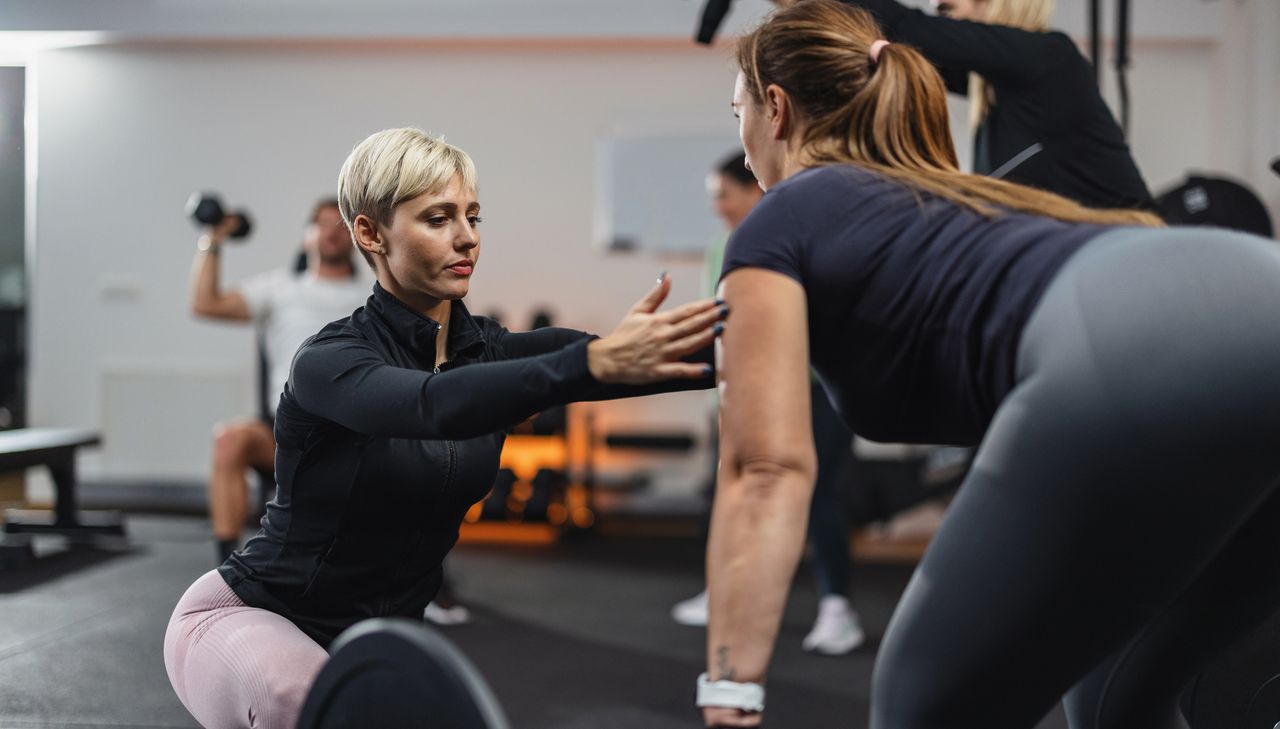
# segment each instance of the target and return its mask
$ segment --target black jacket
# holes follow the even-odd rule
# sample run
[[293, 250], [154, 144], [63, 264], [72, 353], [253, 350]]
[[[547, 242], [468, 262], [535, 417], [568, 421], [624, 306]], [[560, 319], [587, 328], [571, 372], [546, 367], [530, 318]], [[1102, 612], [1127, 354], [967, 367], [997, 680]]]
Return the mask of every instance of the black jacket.
[[1100, 94], [1092, 66], [1067, 35], [1059, 32], [1032, 32], [1011, 27], [932, 16], [890, 0], [842, 0], [870, 11], [879, 20], [888, 39], [915, 47], [938, 68], [950, 92], [967, 95], [969, 72], [980, 74], [994, 87], [996, 102], [975, 134], [973, 171], [1053, 192], [1090, 207], [1155, 209], [1152, 197], [1133, 159], [1123, 133]]
[[548, 328], [513, 334], [488, 318], [471, 316], [460, 300], [452, 306], [447, 363], [434, 372], [437, 323], [410, 309], [377, 285], [365, 307], [323, 329], [299, 348], [277, 410], [276, 499], [269, 504], [259, 533], [218, 569], [223, 578], [244, 603], [283, 614], [323, 646], [360, 619], [378, 616], [418, 617], [440, 588], [442, 559], [454, 544], [466, 510], [485, 495], [494, 482], [506, 429], [547, 407], [567, 403], [709, 387], [714, 379], [676, 381], [648, 387], [604, 386], [589, 374], [586, 352], [591, 335], [566, 329]]

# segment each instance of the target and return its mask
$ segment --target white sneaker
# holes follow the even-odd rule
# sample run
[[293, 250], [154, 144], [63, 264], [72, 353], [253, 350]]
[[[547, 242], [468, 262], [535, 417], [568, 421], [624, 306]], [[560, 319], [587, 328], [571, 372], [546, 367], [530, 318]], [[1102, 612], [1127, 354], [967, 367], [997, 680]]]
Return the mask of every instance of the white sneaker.
[[860, 625], [859, 615], [852, 608], [847, 598], [837, 595], [826, 595], [821, 598], [817, 618], [809, 634], [803, 639], [802, 646], [804, 650], [825, 655], [844, 655], [859, 647], [865, 640], [865, 635]]
[[440, 626], [449, 626], [467, 623], [470, 619], [469, 612], [464, 606], [456, 604], [446, 608], [433, 600], [424, 611], [424, 619]]
[[674, 605], [671, 612], [674, 620], [681, 625], [692, 626], [706, 626], [708, 621], [708, 597], [705, 589], [697, 595]]

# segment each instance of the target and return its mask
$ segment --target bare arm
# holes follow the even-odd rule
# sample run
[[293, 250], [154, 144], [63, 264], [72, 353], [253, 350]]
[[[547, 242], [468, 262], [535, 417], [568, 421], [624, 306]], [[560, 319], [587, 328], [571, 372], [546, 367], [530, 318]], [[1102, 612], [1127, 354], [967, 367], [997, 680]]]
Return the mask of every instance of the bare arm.
[[[708, 673], [712, 680], [763, 683], [789, 589], [802, 550], [816, 467], [811, 431], [806, 302], [802, 286], [785, 275], [758, 268], [741, 268], [730, 273], [723, 282], [723, 296], [734, 313], [721, 339], [718, 371], [721, 390], [721, 459], [707, 555], [710, 616], [708, 635]], [[706, 708], [703, 713], [708, 726], [756, 726], [762, 716], [724, 708]]]
[[226, 220], [202, 236], [192, 269], [190, 290], [191, 310], [196, 316], [233, 321], [249, 321], [251, 316], [247, 303], [238, 291], [221, 292], [220, 278], [219, 251], [227, 236], [239, 221], [235, 216], [229, 216]]

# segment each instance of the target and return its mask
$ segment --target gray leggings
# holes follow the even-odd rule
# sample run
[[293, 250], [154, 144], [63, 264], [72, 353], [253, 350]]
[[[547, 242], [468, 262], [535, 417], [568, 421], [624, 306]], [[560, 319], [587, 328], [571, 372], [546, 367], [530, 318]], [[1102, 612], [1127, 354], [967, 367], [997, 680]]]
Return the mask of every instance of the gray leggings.
[[1018, 384], [998, 409], [969, 476], [891, 620], [873, 675], [872, 729], [1032, 728], [1063, 696], [1072, 729], [1171, 729], [1185, 726], [1176, 708], [1178, 693], [1208, 660], [1280, 607], [1280, 251], [1273, 241], [1208, 229], [1120, 230], [1103, 234], [1070, 259], [1046, 292], [1024, 330], [1017, 366]]
[[216, 571], [210, 571], [196, 581], [178, 602], [167, 629], [164, 644], [164, 661], [172, 686], [185, 707], [205, 729], [293, 729], [310, 685], [328, 658], [326, 651], [287, 619], [271, 611], [247, 606], [235, 595]]

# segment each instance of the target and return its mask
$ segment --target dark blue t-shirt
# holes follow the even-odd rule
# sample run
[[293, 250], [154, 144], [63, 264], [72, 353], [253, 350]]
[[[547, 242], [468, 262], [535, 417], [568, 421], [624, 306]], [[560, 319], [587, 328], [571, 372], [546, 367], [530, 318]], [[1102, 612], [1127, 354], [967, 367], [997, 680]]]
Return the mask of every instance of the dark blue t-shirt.
[[980, 440], [999, 403], [1014, 385], [1016, 352], [1022, 328], [1040, 296], [1064, 261], [1105, 227], [1022, 214], [1006, 214], [993, 219], [859, 167], [839, 165], [802, 171], [771, 189], [730, 238], [722, 275], [743, 267], [765, 268], [796, 279], [806, 291], [811, 363], [839, 412], [856, 432], [872, 440], [919, 443], [973, 444]]

